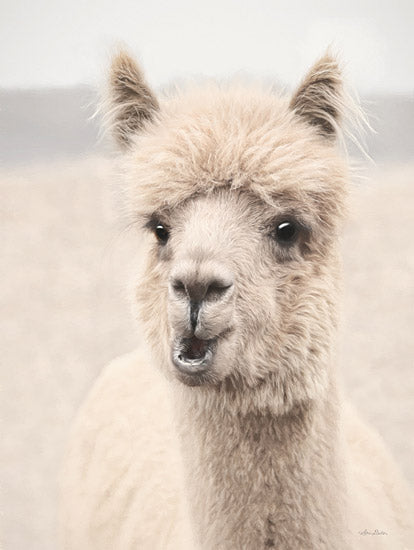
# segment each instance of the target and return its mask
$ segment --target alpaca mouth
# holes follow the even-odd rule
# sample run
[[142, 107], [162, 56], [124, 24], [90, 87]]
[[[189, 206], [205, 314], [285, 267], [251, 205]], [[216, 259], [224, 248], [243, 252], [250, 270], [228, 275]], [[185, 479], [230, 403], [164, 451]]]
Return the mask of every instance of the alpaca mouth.
[[211, 364], [216, 346], [217, 338], [206, 340], [200, 339], [195, 336], [188, 338], [183, 338], [175, 342], [172, 354], [172, 361], [176, 368], [181, 372], [187, 375], [198, 375], [207, 371]]

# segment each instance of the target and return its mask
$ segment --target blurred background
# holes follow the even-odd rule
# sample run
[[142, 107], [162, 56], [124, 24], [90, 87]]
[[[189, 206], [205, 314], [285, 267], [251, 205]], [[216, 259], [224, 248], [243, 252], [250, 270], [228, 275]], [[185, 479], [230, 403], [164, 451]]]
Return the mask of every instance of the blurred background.
[[117, 194], [116, 158], [107, 139], [99, 139], [99, 119], [90, 117], [95, 112], [97, 91], [103, 82], [111, 53], [122, 43], [142, 62], [149, 81], [159, 92], [173, 83], [205, 76], [223, 78], [242, 73], [274, 82], [287, 90], [293, 89], [313, 61], [330, 45], [342, 56], [348, 81], [359, 94], [374, 131], [365, 138], [371, 163], [355, 151], [363, 178], [355, 178], [351, 211], [343, 242], [345, 282], [340, 364], [347, 395], [383, 436], [410, 483], [414, 484], [413, 452], [414, 396], [414, 178], [414, 65], [412, 29], [414, 6], [411, 1], [351, 0], [347, 2], [211, 0], [207, 3], [184, 0], [127, 1], [87, 0], [83, 2], [0, 0], [0, 203], [2, 283], [1, 304], [1, 415], [3, 422], [0, 499], [2, 543], [7, 550], [53, 550], [57, 548], [55, 527], [58, 472], [72, 419], [96, 376], [110, 359], [137, 346], [140, 337], [129, 300], [136, 236], [124, 231]]

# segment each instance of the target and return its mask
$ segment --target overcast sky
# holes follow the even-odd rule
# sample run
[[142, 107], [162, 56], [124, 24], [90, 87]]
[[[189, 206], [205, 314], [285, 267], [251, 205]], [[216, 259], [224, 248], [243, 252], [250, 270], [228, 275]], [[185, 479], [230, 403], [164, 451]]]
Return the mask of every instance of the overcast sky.
[[277, 79], [289, 85], [296, 83], [310, 64], [331, 44], [343, 54], [349, 78], [360, 93], [381, 92], [413, 93], [414, 85], [414, 2], [410, 0], [348, 0], [332, 1], [210, 0], [206, 1], [176, 0], [163, 1], [101, 0], [70, 1], [48, 0], [0, 0], [0, 87], [36, 87], [99, 83], [111, 52], [117, 43], [122, 42], [141, 60], [149, 79], [155, 86], [166, 84], [177, 78], [201, 75], [222, 77], [241, 71], [262, 77]]

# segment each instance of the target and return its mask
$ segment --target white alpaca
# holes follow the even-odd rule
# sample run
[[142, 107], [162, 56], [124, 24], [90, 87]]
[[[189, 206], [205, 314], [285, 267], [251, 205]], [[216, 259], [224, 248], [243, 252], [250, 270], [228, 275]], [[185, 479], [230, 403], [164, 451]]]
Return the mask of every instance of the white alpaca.
[[407, 548], [413, 545], [411, 501], [398, 472], [379, 439], [341, 399], [337, 389], [335, 361], [339, 267], [337, 246], [347, 188], [348, 170], [335, 145], [345, 107], [340, 72], [334, 59], [326, 56], [314, 66], [292, 98], [278, 97], [264, 90], [211, 86], [159, 103], [132, 60], [123, 53], [115, 59], [111, 73], [108, 115], [116, 138], [125, 151], [126, 193], [129, 209], [146, 231], [146, 265], [137, 290], [141, 319], [150, 347], [114, 361], [102, 374], [80, 412], [73, 434], [62, 478], [61, 535], [65, 550], [200, 549], [209, 550]]

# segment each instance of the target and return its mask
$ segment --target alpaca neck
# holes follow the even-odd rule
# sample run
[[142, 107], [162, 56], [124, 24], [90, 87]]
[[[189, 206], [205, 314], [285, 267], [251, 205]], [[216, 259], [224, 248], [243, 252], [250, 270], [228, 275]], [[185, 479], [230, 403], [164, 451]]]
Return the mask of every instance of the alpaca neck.
[[216, 400], [223, 398], [219, 395], [204, 401], [191, 399], [191, 389], [184, 388], [188, 400], [181, 393], [178, 417], [187, 482], [190, 512], [200, 547], [206, 550], [263, 549], [340, 549], [345, 547], [345, 529], [342, 515], [344, 511], [341, 466], [337, 424], [337, 409], [335, 392], [327, 399], [298, 406], [288, 414], [279, 415], [263, 410], [241, 414], [225, 408]]

